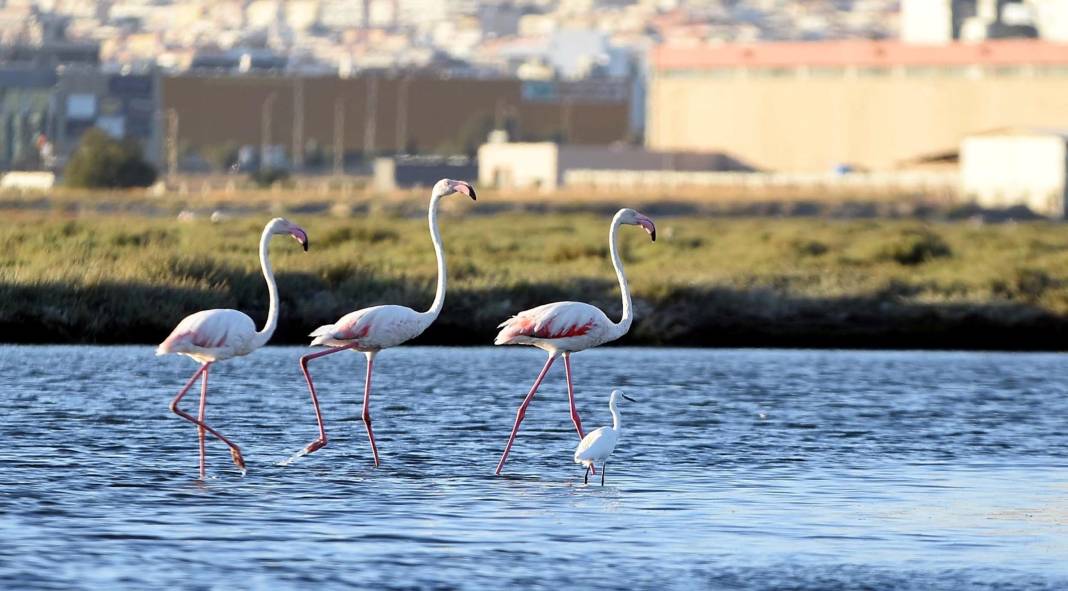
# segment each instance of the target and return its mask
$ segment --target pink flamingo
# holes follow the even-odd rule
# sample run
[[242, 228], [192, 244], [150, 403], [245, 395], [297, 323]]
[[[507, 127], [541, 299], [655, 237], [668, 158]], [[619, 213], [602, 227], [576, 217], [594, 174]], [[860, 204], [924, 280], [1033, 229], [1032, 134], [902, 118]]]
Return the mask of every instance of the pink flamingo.
[[650, 218], [632, 209], [625, 208], [618, 211], [611, 222], [609, 237], [611, 258], [622, 292], [622, 317], [619, 323], [611, 322], [603, 311], [589, 304], [578, 302], [557, 302], [522, 311], [498, 326], [502, 329], [494, 340], [494, 345], [515, 344], [531, 345], [547, 351], [548, 358], [532, 387], [520, 406], [507, 444], [496, 468], [497, 476], [502, 470], [528, 406], [551, 366], [558, 356], [562, 355], [565, 367], [571, 418], [581, 440], [584, 436], [580, 418], [575, 405], [570, 363], [570, 353], [587, 349], [618, 339], [627, 333], [633, 320], [631, 297], [617, 247], [617, 235], [620, 224], [638, 225], [645, 229], [655, 242], [656, 233], [655, 226]]
[[321, 326], [308, 336], [315, 337], [310, 346], [325, 345], [332, 348], [302, 356], [299, 363], [306, 379], [319, 429], [319, 437], [284, 462], [286, 464], [326, 446], [327, 438], [314, 385], [308, 369], [308, 362], [313, 359], [350, 349], [364, 353], [367, 359], [363, 400], [362, 417], [369, 439], [375, 466], [381, 464], [372, 428], [369, 406], [372, 372], [375, 357], [380, 350], [399, 345], [420, 335], [435, 321], [442, 309], [446, 290], [446, 261], [437, 221], [438, 206], [441, 198], [458, 192], [476, 200], [475, 189], [467, 182], [443, 179], [436, 183], [432, 191], [428, 214], [431, 237], [436, 255], [438, 276], [436, 294], [431, 306], [426, 312], [419, 312], [407, 307], [395, 305], [380, 305], [348, 313], [333, 324]]
[[[277, 234], [290, 234], [308, 251], [308, 238], [306, 232], [298, 226], [283, 218], [274, 218], [266, 225], [260, 239], [259, 254], [262, 271], [267, 283], [269, 298], [268, 318], [262, 330], [257, 331], [253, 320], [242, 312], [231, 309], [214, 309], [197, 312], [183, 319], [157, 349], [156, 356], [174, 353], [187, 356], [202, 364], [170, 404], [171, 411], [198, 426], [199, 446], [199, 473], [202, 480], [205, 476], [205, 431], [210, 432], [229, 447], [234, 462], [244, 475], [245, 465], [239, 447], [205, 422], [206, 399], [209, 368], [214, 362], [248, 354], [265, 345], [271, 337], [277, 326], [279, 302], [276, 281], [270, 264], [268, 248], [271, 237]], [[202, 381], [198, 418], [194, 417], [178, 408], [179, 403], [201, 375]]]

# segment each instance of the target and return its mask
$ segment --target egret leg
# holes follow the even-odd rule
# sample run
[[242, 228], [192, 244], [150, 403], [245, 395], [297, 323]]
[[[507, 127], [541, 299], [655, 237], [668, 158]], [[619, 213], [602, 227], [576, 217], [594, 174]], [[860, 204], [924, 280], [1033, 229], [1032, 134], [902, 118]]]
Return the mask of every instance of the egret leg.
[[606, 461], [602, 462], [601, 481], [601, 486], [605, 486], [604, 485], [606, 466]]
[[232, 459], [244, 475], [246, 469], [244, 461], [238, 446], [225, 437], [219, 432], [202, 421], [185, 412], [178, 408], [179, 403], [202, 373], [206, 374], [211, 363], [210, 361], [201, 366], [170, 404], [170, 408], [172, 412], [212, 434], [220, 440], [230, 448]]
[[350, 349], [356, 345], [352, 344], [347, 346], [332, 348], [319, 352], [307, 354], [300, 358], [300, 366], [307, 383], [319, 429], [319, 437], [283, 462], [283, 465], [288, 464], [327, 445], [328, 441], [314, 385], [308, 367], [308, 362], [313, 359]]
[[371, 423], [370, 408], [370, 403], [371, 381], [375, 352], [366, 352], [367, 363], [363, 403], [363, 412], [362, 416], [368, 436], [373, 455], [375, 468], [380, 465], [379, 456], [375, 441]]
[[522, 402], [517, 412], [516, 418], [507, 444], [500, 460], [496, 468], [495, 475], [500, 474], [506, 461], [517, 434], [521, 422], [525, 416], [526, 409], [529, 405], [542, 381], [556, 358], [556, 354], [550, 354], [544, 366], [538, 376], [531, 389]]
[[[573, 423], [576, 429], [580, 442], [584, 437], [584, 432], [582, 428], [581, 421], [575, 403], [571, 370], [570, 363], [570, 352], [566, 352], [562, 354], [564, 363], [571, 417]], [[597, 472], [595, 466], [590, 463], [594, 476]]]
[[201, 424], [197, 427], [199, 444], [199, 475], [202, 480], [206, 478], [206, 431], [202, 425], [206, 419], [206, 407], [207, 385], [209, 371], [206, 364], [201, 374], [201, 395], [199, 403], [198, 415], [198, 419]]
[[588, 484], [588, 479], [590, 471], [590, 468], [592, 464], [587, 464], [586, 467], [584, 478], [584, 484]]

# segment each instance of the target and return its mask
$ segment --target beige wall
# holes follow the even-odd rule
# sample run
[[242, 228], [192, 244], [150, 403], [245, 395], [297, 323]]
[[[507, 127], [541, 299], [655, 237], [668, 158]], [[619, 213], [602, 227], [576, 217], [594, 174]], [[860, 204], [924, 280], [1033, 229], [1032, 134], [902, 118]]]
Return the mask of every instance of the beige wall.
[[837, 163], [850, 163], [873, 169], [889, 169], [918, 156], [957, 148], [965, 135], [1008, 126], [1068, 127], [1068, 75], [960, 77], [936, 76], [908, 77], [903, 71], [876, 78], [853, 76], [826, 79], [795, 76], [776, 78], [735, 77], [718, 79], [698, 70], [685, 76], [657, 74], [651, 80], [647, 109], [647, 146], [656, 150], [722, 151], [758, 168], [787, 171], [828, 171]]

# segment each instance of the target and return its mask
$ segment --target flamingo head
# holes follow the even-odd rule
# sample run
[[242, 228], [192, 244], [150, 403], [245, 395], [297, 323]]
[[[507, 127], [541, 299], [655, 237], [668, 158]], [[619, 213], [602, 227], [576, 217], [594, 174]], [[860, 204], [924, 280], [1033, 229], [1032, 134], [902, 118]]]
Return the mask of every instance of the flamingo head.
[[272, 234], [287, 234], [293, 237], [303, 248], [306, 252], [309, 247], [309, 240], [307, 234], [302, 228], [290, 221], [284, 218], [275, 218], [268, 225]]
[[442, 197], [450, 195], [454, 193], [459, 193], [469, 196], [472, 200], [476, 200], [476, 193], [472, 185], [467, 182], [449, 179], [442, 179], [435, 184], [432, 193], [432, 197]]
[[651, 235], [652, 241], [656, 241], [656, 230], [654, 222], [648, 217], [635, 210], [628, 208], [623, 208], [617, 214], [617, 219], [620, 224], [638, 225], [647, 231]]
[[627, 400], [631, 402], [637, 402], [636, 400], [628, 396], [621, 390], [612, 390], [611, 397], [611, 402], [616, 403], [620, 397]]

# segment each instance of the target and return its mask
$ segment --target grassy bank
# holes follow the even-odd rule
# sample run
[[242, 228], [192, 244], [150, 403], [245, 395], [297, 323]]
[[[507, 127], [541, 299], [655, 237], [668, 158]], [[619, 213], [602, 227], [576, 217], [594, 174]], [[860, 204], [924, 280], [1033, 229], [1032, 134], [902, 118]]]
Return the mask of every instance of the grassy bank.
[[[685, 217], [658, 217], [659, 241], [654, 244], [637, 228], [624, 228], [621, 243], [639, 318], [625, 342], [635, 344], [1060, 349], [1068, 333], [1068, 234], [1061, 225], [1039, 222], [993, 225], [907, 221]], [[123, 214], [66, 216], [59, 212], [8, 212], [0, 231], [0, 340], [7, 342], [156, 343], [187, 313], [211, 307], [237, 307], [260, 321], [266, 313], [266, 292], [256, 258], [257, 241], [265, 216], [239, 217], [216, 224]], [[504, 213], [474, 216], [479, 204], [448, 202], [441, 224], [450, 264], [450, 290], [442, 316], [421, 343], [482, 344], [491, 342], [496, 324], [518, 310], [558, 299], [581, 299], [603, 307], [612, 318], [619, 315], [618, 291], [607, 256], [607, 215], [587, 213]], [[359, 307], [386, 302], [426, 308], [432, 298], [435, 265], [424, 219], [369, 212], [349, 218], [293, 212], [287, 215], [309, 230], [312, 248], [306, 255], [290, 240], [276, 239], [272, 251], [284, 305], [276, 342], [300, 343], [311, 329]]]

